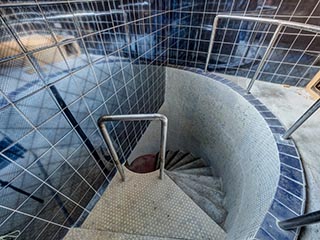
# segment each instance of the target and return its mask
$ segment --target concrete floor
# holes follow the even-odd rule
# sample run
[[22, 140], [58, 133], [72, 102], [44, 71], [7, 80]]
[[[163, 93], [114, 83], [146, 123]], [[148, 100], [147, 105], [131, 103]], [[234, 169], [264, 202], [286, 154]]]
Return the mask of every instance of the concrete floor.
[[218, 225], [197, 205], [165, 174], [163, 180], [159, 180], [159, 171], [143, 174], [134, 173], [125, 169], [126, 179], [125, 183], [121, 181], [118, 173], [104, 194], [82, 225], [80, 229], [75, 228], [66, 235], [65, 240], [81, 240], [94, 239], [98, 240], [107, 239], [137, 239], [141, 240], [146, 239], [170, 239], [203, 240], [207, 239], [214, 240], [225, 240], [226, 234], [222, 228]]
[[[320, 151], [319, 147], [320, 139], [320, 128], [319, 124], [320, 114], [320, 110], [319, 110], [302, 125], [292, 136], [298, 148], [302, 158], [306, 175], [307, 185], [307, 198], [306, 213], [314, 211], [320, 210]], [[252, 89], [251, 93], [267, 106], [278, 118], [287, 129], [315, 102], [304, 88], [293, 87], [282, 85], [258, 81], [256, 81]], [[302, 228], [300, 239], [304, 240], [319, 239], [320, 224], [315, 224]], [[226, 75], [218, 74], [232, 81], [245, 88], [250, 80], [247, 79]]]

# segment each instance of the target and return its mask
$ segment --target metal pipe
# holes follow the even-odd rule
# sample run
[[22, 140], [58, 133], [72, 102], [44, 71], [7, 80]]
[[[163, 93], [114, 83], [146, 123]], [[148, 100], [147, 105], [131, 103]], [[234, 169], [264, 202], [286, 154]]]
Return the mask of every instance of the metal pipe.
[[282, 137], [284, 139], [288, 139], [292, 134], [294, 132], [312, 115], [320, 108], [320, 97], [302, 116], [286, 131]]
[[122, 181], [125, 181], [125, 177], [124, 170], [121, 164], [115, 149], [112, 143], [111, 139], [109, 135], [106, 127], [104, 123], [99, 123], [99, 127], [104, 139], [108, 146], [109, 151], [116, 165], [116, 167], [120, 174]]
[[207, 72], [210, 59], [213, 47], [215, 35], [217, 30], [218, 22], [221, 19], [227, 19], [247, 21], [254, 21], [260, 23], [264, 23], [273, 25], [277, 25], [277, 28], [275, 32], [259, 65], [256, 71], [247, 88], [247, 93], [249, 93], [253, 85], [265, 63], [273, 47], [282, 28], [283, 27], [287, 27], [302, 30], [314, 32], [319, 33], [320, 31], [320, 27], [315, 25], [301, 23], [289, 21], [273, 19], [266, 18], [254, 17], [234, 15], [217, 15], [214, 20], [212, 30], [207, 56], [205, 67], [205, 71]]
[[220, 18], [232, 19], [237, 20], [254, 21], [264, 23], [276, 25], [280, 25], [292, 28], [298, 29], [315, 32], [320, 32], [320, 27], [315, 25], [309, 24], [300, 23], [291, 21], [281, 20], [267, 18], [253, 17], [237, 15], [218, 15], [219, 19]]
[[259, 75], [261, 70], [263, 67], [272, 50], [272, 48], [276, 41], [281, 30], [282, 26], [281, 24], [279, 25], [278, 25], [276, 30], [269, 44], [265, 53], [262, 58], [260, 63], [258, 66], [256, 71], [247, 88], [247, 93], [250, 93], [250, 91], [255, 81]]
[[167, 136], [167, 132], [168, 122], [166, 117], [164, 115], [164, 119], [162, 120], [161, 121], [161, 132], [160, 149], [160, 179], [163, 179], [164, 170], [165, 166], [165, 160], [166, 148]]
[[207, 72], [210, 59], [213, 47], [213, 43], [215, 38], [216, 33], [219, 19], [219, 16], [216, 16], [213, 23], [212, 32], [210, 40], [206, 62], [205, 68], [205, 72]]
[[157, 120], [161, 121], [161, 132], [160, 155], [160, 179], [163, 179], [163, 176], [165, 164], [165, 154], [166, 150], [167, 132], [168, 121], [166, 116], [162, 114], [133, 114], [129, 115], [108, 115], [100, 117], [97, 122], [104, 139], [109, 149], [109, 151], [113, 159], [120, 174], [122, 180], [125, 181], [125, 175], [123, 167], [120, 162], [119, 158], [109, 135], [106, 127], [104, 123], [108, 121], [142, 121], [147, 120], [152, 121]]
[[316, 211], [311, 213], [306, 214], [293, 218], [279, 222], [278, 223], [279, 227], [285, 230], [289, 230], [308, 225], [320, 222], [320, 211]]

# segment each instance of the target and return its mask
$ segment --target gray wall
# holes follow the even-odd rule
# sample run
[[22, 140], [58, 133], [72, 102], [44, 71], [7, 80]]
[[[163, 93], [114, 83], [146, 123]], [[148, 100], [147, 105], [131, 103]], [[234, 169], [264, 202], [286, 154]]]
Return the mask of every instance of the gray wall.
[[[228, 87], [209, 78], [192, 73], [171, 68], [167, 68], [165, 102], [159, 111], [168, 117], [169, 121], [168, 143], [167, 148], [173, 150], [179, 149], [192, 152], [206, 160], [214, 167], [223, 180], [224, 189], [226, 193], [225, 205], [229, 213], [224, 227], [228, 233], [228, 239], [243, 239], [254, 235], [270, 205], [272, 199], [275, 192], [279, 176], [279, 165], [278, 152], [271, 132], [264, 120], [252, 105]], [[150, 125], [131, 155], [131, 160], [135, 157], [146, 153], [157, 152], [159, 144], [159, 127], [155, 123]]]

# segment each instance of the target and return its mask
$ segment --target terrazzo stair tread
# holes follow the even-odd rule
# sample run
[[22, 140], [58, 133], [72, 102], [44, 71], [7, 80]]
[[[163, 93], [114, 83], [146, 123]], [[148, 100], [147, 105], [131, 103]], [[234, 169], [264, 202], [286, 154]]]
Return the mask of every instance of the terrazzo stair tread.
[[[175, 168], [174, 169], [176, 170], [180, 170], [189, 169], [196, 168], [207, 167], [207, 163], [202, 159], [200, 158], [196, 160], [182, 166]], [[171, 170], [172, 170], [172, 169], [168, 169]]]
[[171, 172], [177, 172], [186, 174], [195, 175], [212, 176], [213, 176], [213, 169], [212, 171], [211, 167], [203, 167], [201, 168], [184, 169], [182, 170], [174, 170]]
[[227, 214], [226, 210], [222, 207], [221, 206], [216, 204], [209, 199], [203, 196], [199, 195], [199, 193], [191, 188], [187, 185], [182, 182], [176, 182], [179, 187], [196, 203], [199, 207], [219, 225], [222, 226], [226, 218]]
[[195, 157], [190, 153], [182, 159], [171, 167], [169, 170], [172, 170], [181, 166], [189, 163], [198, 159], [200, 159]]
[[196, 175], [186, 174], [178, 172], [167, 171], [165, 172], [169, 175], [174, 175], [179, 178], [185, 179], [185, 178], [190, 180], [195, 181], [201, 184], [218, 190], [222, 190], [222, 182], [221, 178], [217, 177], [210, 176], [206, 176]]
[[115, 232], [104, 230], [98, 230], [79, 228], [71, 228], [67, 234], [64, 238], [64, 240], [150, 240], [163, 240], [178, 239], [176, 238], [161, 237], [153, 236], [140, 235], [132, 234]]
[[217, 189], [203, 185], [202, 184], [192, 180], [190, 180], [186, 178], [180, 178], [173, 174], [173, 175], [169, 173], [168, 174], [174, 182], [176, 182], [178, 186], [181, 184], [185, 185], [190, 188], [194, 191], [198, 193], [198, 195], [200, 195], [208, 199], [217, 206], [223, 208], [223, 205], [224, 193], [218, 189]]
[[226, 239], [226, 232], [204, 211], [165, 173], [163, 179], [159, 181], [159, 173], [156, 171], [144, 174], [138, 174], [125, 169], [126, 181], [122, 181], [118, 173], [93, 209], [83, 223], [81, 228], [96, 230], [109, 231], [137, 235], [162, 237], [163, 238], [174, 238], [188, 240], [201, 240], [205, 239], [216, 240], [221, 240]]
[[166, 169], [168, 169], [178, 162], [178, 161], [188, 154], [189, 153], [187, 153], [180, 151], [171, 159], [171, 160], [166, 167]]
[[170, 163], [173, 158], [180, 152], [178, 151], [170, 151], [170, 149], [166, 155], [165, 163], [165, 167], [166, 166]]

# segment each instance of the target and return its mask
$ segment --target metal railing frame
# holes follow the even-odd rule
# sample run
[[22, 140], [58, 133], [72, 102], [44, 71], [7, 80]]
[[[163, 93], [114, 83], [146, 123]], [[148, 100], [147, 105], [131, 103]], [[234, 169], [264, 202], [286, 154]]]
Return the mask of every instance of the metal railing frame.
[[[287, 27], [295, 29], [308, 31], [318, 33], [320, 33], [320, 27], [315, 25], [301, 23], [289, 21], [273, 19], [255, 17], [232, 15], [217, 15], [214, 20], [212, 30], [207, 56], [205, 67], [205, 71], [207, 72], [210, 59], [213, 47], [218, 25], [220, 19], [225, 19], [245, 21], [254, 21], [259, 23], [263, 23], [272, 25], [276, 25], [277, 27], [263, 56], [253, 76], [248, 85], [246, 90], [249, 95], [251, 90], [251, 89], [259, 75], [267, 60], [274, 46], [283, 27]], [[283, 134], [282, 139], [289, 139], [294, 132], [311, 116], [320, 108], [320, 98]]]
[[168, 121], [166, 116], [162, 114], [131, 114], [129, 115], [108, 115], [100, 117], [97, 122], [100, 130], [107, 145], [109, 149], [110, 154], [115, 163], [117, 170], [118, 170], [122, 180], [125, 181], [125, 175], [123, 167], [120, 161], [109, 134], [105, 125], [105, 122], [112, 121], [161, 121], [161, 130], [160, 151], [159, 155], [160, 161], [160, 179], [163, 179], [163, 176], [165, 164], [165, 157], [167, 137], [167, 131]]
[[300, 227], [313, 224], [320, 222], [320, 211], [316, 211], [310, 213], [298, 216], [293, 218], [278, 222], [279, 227], [285, 230], [291, 230]]

